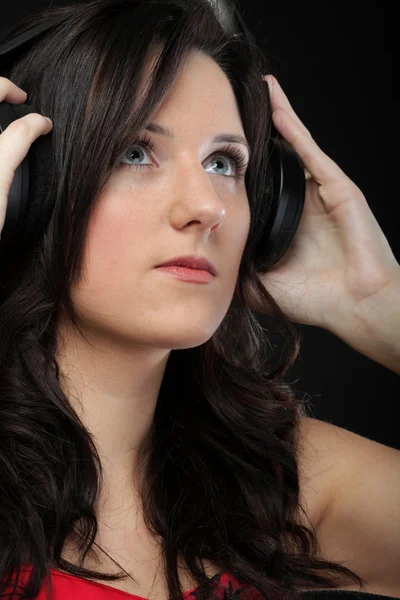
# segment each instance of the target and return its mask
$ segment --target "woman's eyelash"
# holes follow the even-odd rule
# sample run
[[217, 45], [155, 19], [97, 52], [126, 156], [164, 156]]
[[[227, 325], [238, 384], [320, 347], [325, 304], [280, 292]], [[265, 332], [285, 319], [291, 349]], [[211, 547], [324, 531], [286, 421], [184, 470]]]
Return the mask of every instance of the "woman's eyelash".
[[[235, 179], [241, 179], [244, 177], [246, 168], [249, 162], [246, 154], [236, 147], [232, 145], [220, 148], [220, 149], [212, 154], [212, 156], [218, 156], [223, 155], [229, 158], [233, 162], [235, 169], [235, 174], [226, 177], [231, 177]], [[137, 138], [133, 144], [133, 146], [142, 146], [152, 154], [154, 151], [154, 145], [146, 134], [145, 136]], [[152, 165], [132, 165], [125, 163], [124, 166], [140, 168], [145, 167], [152, 168]]]

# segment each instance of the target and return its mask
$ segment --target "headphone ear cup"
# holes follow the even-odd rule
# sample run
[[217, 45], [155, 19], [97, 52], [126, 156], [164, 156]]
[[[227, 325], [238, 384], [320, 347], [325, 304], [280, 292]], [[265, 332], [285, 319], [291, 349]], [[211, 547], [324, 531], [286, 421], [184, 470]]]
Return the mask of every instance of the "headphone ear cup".
[[289, 247], [297, 230], [304, 206], [306, 186], [306, 180], [303, 166], [298, 156], [291, 146], [282, 138], [274, 136], [271, 140], [272, 147], [270, 156], [271, 166], [270, 175], [265, 194], [266, 207], [271, 204], [268, 214], [263, 221], [263, 225], [255, 249], [255, 265], [258, 272], [264, 272], [270, 269], [278, 263], [284, 255]]
[[[51, 137], [51, 133], [40, 136], [32, 143], [27, 155], [17, 169], [10, 189], [5, 223], [1, 237], [0, 248], [2, 253], [5, 245], [31, 246], [43, 233], [53, 210], [53, 202], [50, 202], [50, 190], [54, 167]], [[33, 107], [27, 104], [16, 105], [3, 102], [1, 103], [2, 131], [5, 127], [4, 123], [9, 124], [13, 121], [29, 114], [37, 112]]]

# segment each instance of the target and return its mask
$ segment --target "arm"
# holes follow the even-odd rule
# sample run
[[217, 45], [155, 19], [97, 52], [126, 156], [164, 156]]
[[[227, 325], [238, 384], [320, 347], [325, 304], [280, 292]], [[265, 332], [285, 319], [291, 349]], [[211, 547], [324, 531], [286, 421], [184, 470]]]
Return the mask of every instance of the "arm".
[[398, 374], [400, 374], [400, 275], [378, 293], [365, 299], [356, 306], [351, 314], [338, 311], [325, 328], [356, 350]]

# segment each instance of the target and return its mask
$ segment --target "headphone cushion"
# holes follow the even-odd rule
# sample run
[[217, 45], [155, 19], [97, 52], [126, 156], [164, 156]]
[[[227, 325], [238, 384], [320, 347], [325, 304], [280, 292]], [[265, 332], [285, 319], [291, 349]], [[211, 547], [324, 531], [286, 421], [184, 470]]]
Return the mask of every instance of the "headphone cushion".
[[[34, 242], [44, 231], [49, 221], [54, 208], [54, 198], [51, 198], [51, 186], [54, 173], [54, 162], [52, 148], [52, 131], [48, 134], [42, 135], [33, 142], [29, 150], [29, 190], [26, 208], [26, 215], [23, 224], [23, 232], [19, 232], [23, 237], [23, 241], [30, 244]], [[16, 118], [20, 118], [28, 114], [38, 112], [30, 106], [26, 104], [22, 105], [13, 105], [11, 106]]]

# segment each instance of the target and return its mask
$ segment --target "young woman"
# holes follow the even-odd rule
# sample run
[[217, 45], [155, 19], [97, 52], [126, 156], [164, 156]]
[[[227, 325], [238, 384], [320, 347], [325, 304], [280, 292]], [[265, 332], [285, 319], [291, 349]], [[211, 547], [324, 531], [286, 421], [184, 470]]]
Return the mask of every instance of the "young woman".
[[[9, 189], [17, 168], [39, 136], [50, 136], [54, 163], [48, 165], [49, 189], [41, 199], [45, 211], [51, 202], [51, 219], [45, 223], [40, 208], [29, 215], [39, 235], [32, 245], [1, 256], [0, 274], [0, 593], [24, 587], [42, 600], [47, 582], [52, 583], [52, 598], [171, 599], [182, 596], [202, 598], [298, 598], [302, 590], [334, 589], [361, 590], [398, 597], [400, 452], [307, 416], [305, 404], [283, 379], [301, 349], [294, 322], [328, 328], [359, 351], [400, 373], [398, 294], [400, 290], [400, 268], [360, 189], [316, 145], [272, 75], [261, 51], [244, 40], [227, 36], [207, 0], [98, 0], [45, 11], [29, 20], [29, 26], [63, 13], [64, 19], [0, 75], [0, 101], [18, 105], [26, 101], [38, 111], [15, 120], [0, 136], [0, 231], [4, 226]], [[304, 213], [293, 244], [281, 263], [264, 274], [254, 268], [255, 217], [266, 198], [271, 114], [275, 126], [299, 154], [308, 175]], [[272, 354], [253, 309], [272, 315], [285, 337], [287, 353], [272, 369]], [[209, 274], [160, 265], [188, 254], [208, 261]], [[300, 302], [294, 289], [302, 282]]]

